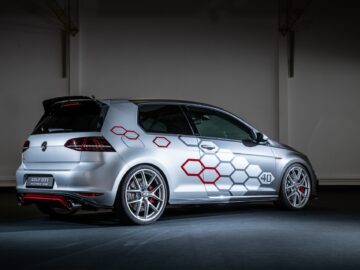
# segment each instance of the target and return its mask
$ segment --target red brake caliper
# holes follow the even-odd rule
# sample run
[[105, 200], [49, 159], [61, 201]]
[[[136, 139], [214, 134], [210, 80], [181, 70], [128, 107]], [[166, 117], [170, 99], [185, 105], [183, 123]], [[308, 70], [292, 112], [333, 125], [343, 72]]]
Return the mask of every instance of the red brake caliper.
[[297, 189], [301, 192], [304, 193], [305, 191], [305, 187], [303, 186], [301, 186]]

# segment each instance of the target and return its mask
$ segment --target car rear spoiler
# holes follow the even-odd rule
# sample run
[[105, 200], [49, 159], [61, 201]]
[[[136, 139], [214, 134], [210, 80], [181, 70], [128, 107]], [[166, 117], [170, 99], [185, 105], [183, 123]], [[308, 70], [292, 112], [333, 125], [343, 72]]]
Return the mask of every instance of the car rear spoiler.
[[43, 105], [45, 112], [48, 112], [53, 104], [58, 103], [56, 102], [67, 101], [71, 101], [88, 100], [92, 100], [92, 98], [85, 96], [65, 96], [63, 97], [58, 97], [50, 99], [45, 100], [43, 101]]

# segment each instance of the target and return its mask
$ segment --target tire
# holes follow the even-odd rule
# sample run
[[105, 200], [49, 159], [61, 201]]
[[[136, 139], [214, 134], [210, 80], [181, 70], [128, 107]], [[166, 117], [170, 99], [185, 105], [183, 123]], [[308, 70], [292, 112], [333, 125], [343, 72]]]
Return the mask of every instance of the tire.
[[70, 216], [76, 213], [77, 211], [77, 209], [72, 209], [68, 210], [54, 207], [50, 205], [42, 203], [38, 203], [40, 204], [37, 204], [37, 207], [40, 212], [50, 217], [55, 218], [65, 218]]
[[116, 200], [115, 201], [114, 210], [116, 215], [122, 224], [130, 224], [145, 225], [150, 224], [158, 220], [163, 213], [166, 207], [168, 196], [168, 191], [166, 181], [160, 172], [152, 166], [148, 165], [139, 165], [129, 171], [123, 179], [120, 185]]
[[311, 193], [312, 189], [310, 176], [307, 170], [303, 165], [299, 164], [294, 164], [289, 166], [284, 175], [282, 180], [280, 192], [280, 199], [274, 204], [279, 206], [284, 209], [291, 210], [301, 210], [305, 208], [310, 204], [311, 198]]

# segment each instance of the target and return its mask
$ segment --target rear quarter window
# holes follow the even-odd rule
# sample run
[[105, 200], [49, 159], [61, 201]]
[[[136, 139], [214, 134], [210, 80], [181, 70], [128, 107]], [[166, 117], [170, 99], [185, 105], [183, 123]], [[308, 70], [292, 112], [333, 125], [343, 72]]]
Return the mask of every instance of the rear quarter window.
[[159, 133], [177, 134], [184, 135], [192, 135], [192, 131], [186, 118], [179, 105], [156, 105], [150, 104], [152, 105], [139, 105], [139, 109], [138, 120], [139, 124], [146, 132]]

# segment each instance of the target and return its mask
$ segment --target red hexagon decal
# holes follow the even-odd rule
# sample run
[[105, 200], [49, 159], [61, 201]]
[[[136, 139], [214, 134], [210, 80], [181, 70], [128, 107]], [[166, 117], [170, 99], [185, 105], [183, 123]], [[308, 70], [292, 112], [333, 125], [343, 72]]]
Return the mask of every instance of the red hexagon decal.
[[124, 135], [127, 131], [124, 127], [120, 126], [113, 126], [110, 131], [114, 134], [117, 135]]
[[127, 139], [132, 140], [137, 140], [140, 135], [135, 131], [133, 130], [127, 130], [124, 135]]
[[171, 143], [166, 137], [158, 136], [154, 138], [152, 142], [157, 146], [161, 148], [167, 148]]
[[212, 167], [206, 167], [198, 176], [203, 183], [206, 184], [214, 184], [221, 176], [217, 169]]
[[181, 166], [182, 170], [189, 176], [199, 176], [204, 169], [205, 168], [202, 162], [198, 159], [187, 159]]

